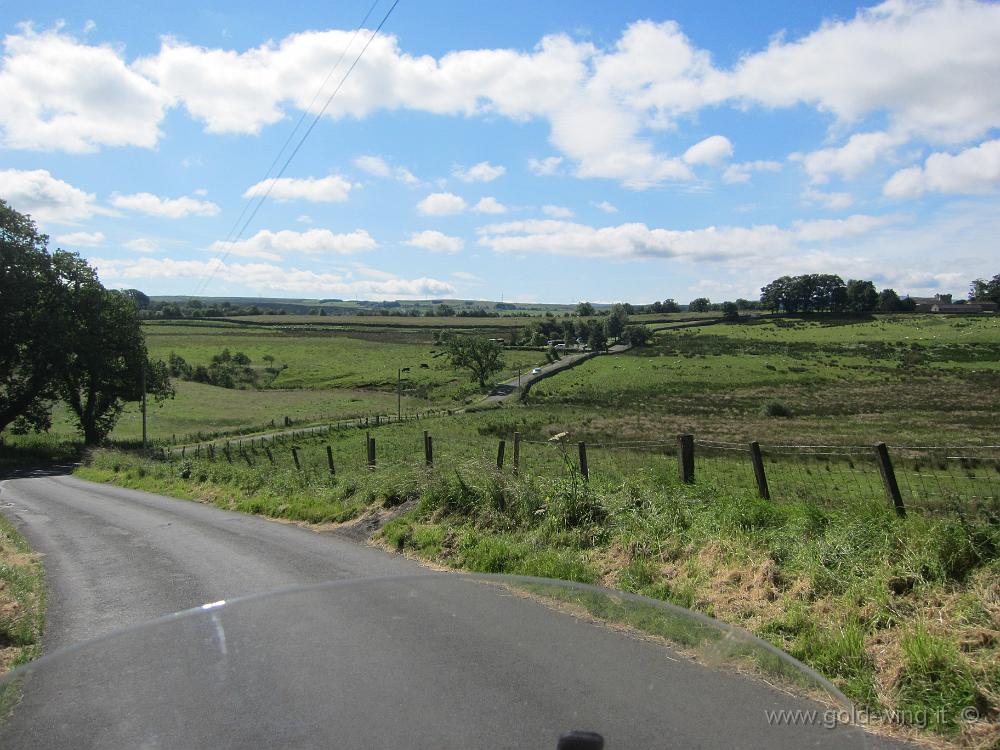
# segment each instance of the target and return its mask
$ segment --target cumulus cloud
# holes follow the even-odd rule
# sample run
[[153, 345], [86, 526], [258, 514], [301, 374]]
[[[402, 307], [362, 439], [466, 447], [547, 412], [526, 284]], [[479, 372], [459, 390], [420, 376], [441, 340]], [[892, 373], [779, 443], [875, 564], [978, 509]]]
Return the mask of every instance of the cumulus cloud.
[[457, 214], [465, 211], [467, 207], [466, 201], [461, 197], [452, 193], [444, 192], [440, 193], [432, 193], [426, 197], [417, 204], [417, 210], [424, 215], [433, 216], [440, 216]]
[[52, 176], [47, 170], [26, 170], [8, 169], [0, 171], [0, 194], [16, 210], [30, 214], [39, 222], [72, 223], [89, 218], [96, 214], [110, 213], [96, 205], [94, 193], [88, 193]]
[[540, 176], [550, 176], [558, 173], [564, 160], [563, 157], [555, 156], [551, 156], [542, 159], [532, 158], [528, 158], [528, 169], [534, 174]]
[[854, 199], [849, 193], [843, 192], [825, 192], [812, 188], [808, 188], [802, 194], [803, 200], [809, 203], [814, 203], [822, 205], [831, 210], [843, 210], [853, 205]]
[[542, 206], [541, 211], [547, 216], [558, 219], [569, 218], [573, 217], [574, 213], [570, 208], [550, 204]]
[[63, 246], [71, 249], [76, 246], [82, 246], [91, 247], [103, 245], [105, 241], [105, 236], [101, 231], [93, 232], [89, 232], [81, 231], [60, 235], [55, 238], [57, 243]]
[[614, 205], [608, 201], [604, 200], [604, 201], [593, 203], [594, 206], [604, 212], [609, 214], [618, 213], [618, 208]]
[[490, 182], [502, 176], [506, 172], [506, 168], [501, 165], [493, 165], [486, 161], [478, 163], [471, 167], [465, 168], [460, 166], [453, 169], [453, 176], [465, 182]]
[[144, 258], [123, 260], [95, 258], [90, 260], [106, 284], [126, 283], [130, 285], [167, 279], [202, 279], [208, 276], [224, 280], [227, 285], [253, 290], [292, 293], [308, 296], [336, 296], [346, 298], [385, 299], [444, 297], [456, 294], [454, 286], [448, 282], [426, 277], [411, 279], [389, 278], [357, 281], [345, 274], [323, 273], [262, 263], [225, 263], [216, 259], [205, 261]]
[[416, 185], [421, 181], [404, 167], [390, 165], [388, 161], [379, 155], [363, 155], [354, 159], [354, 165], [359, 169], [375, 177], [391, 178], [409, 185]]
[[59, 150], [75, 153], [92, 152], [103, 146], [123, 146], [154, 147], [161, 135], [159, 125], [173, 99], [167, 92], [129, 67], [119, 51], [107, 45], [87, 45], [57, 31], [38, 33], [27, 27], [21, 27], [20, 32], [6, 36], [3, 43], [4, 52], [0, 69], [0, 129], [3, 145], [9, 148], [46, 151]]
[[426, 230], [412, 234], [410, 238], [404, 244], [428, 250], [434, 252], [438, 252], [453, 253], [461, 251], [464, 247], [464, 241], [461, 237], [450, 236], [435, 230]]
[[375, 249], [378, 245], [366, 230], [359, 229], [349, 233], [336, 234], [327, 229], [312, 229], [302, 232], [283, 230], [275, 232], [268, 230], [260, 230], [252, 237], [232, 243], [221, 241], [214, 242], [209, 249], [219, 253], [227, 253], [241, 257], [258, 258], [269, 260], [279, 260], [288, 253], [348, 255]]
[[800, 162], [813, 183], [822, 184], [827, 182], [831, 174], [838, 174], [845, 179], [854, 179], [907, 140], [901, 133], [871, 132], [852, 135], [844, 146], [822, 149], [805, 154], [794, 153], [789, 158]]
[[898, 198], [915, 198], [929, 191], [947, 193], [970, 194], [989, 192], [1000, 185], [1000, 139], [985, 142], [979, 145], [962, 151], [957, 154], [939, 153], [931, 154], [926, 160], [923, 167], [915, 166], [898, 171], [888, 180], [882, 190], [885, 195]]
[[111, 204], [117, 208], [134, 211], [151, 216], [172, 219], [178, 219], [193, 215], [198, 216], [214, 216], [220, 212], [219, 206], [213, 202], [200, 200], [186, 196], [173, 199], [160, 197], [147, 192], [142, 192], [128, 195], [112, 194]]
[[768, 172], [776, 172], [782, 170], [782, 165], [780, 162], [771, 160], [756, 160], [729, 165], [724, 171], [722, 175], [723, 182], [730, 184], [746, 183], [750, 180], [753, 172], [767, 171]]
[[686, 150], [682, 158], [687, 164], [694, 165], [703, 164], [716, 165], [733, 155], [733, 147], [728, 138], [720, 135], [713, 135], [695, 144]]
[[313, 202], [343, 202], [347, 200], [353, 186], [351, 182], [339, 175], [332, 175], [322, 178], [287, 178], [269, 179], [253, 185], [244, 192], [243, 197], [250, 198], [266, 195], [280, 203], [295, 200], [305, 200]]
[[[972, 0], [889, 0], [844, 19], [829, 20], [797, 39], [777, 35], [765, 49], [748, 52], [731, 68], [720, 67], [673, 22], [635, 21], [608, 47], [558, 34], [543, 37], [533, 49], [467, 49], [436, 56], [409, 54], [394, 35], [378, 34], [326, 113], [329, 118], [363, 118], [374, 112], [406, 109], [452, 116], [485, 116], [546, 123], [556, 155], [528, 163], [534, 171], [548, 175], [563, 167], [580, 177], [613, 179], [635, 189], [695, 178], [687, 161], [658, 147], [655, 135], [710, 106], [809, 107], [832, 116], [841, 133], [875, 115], [885, 122], [884, 133], [858, 133], [842, 145], [804, 155], [803, 166], [817, 182], [829, 174], [855, 175], [900, 143], [921, 139], [933, 144], [962, 144], [983, 136], [1000, 125], [1000, 5]], [[55, 148], [81, 152], [106, 145], [155, 146], [166, 108], [181, 105], [211, 133], [255, 133], [285, 117], [287, 108], [307, 109], [326, 74], [352, 41], [353, 30], [306, 31], [244, 50], [202, 47], [166, 36], [157, 52], [128, 63], [122, 49], [81, 43], [59, 32], [39, 33], [23, 29], [5, 39], [0, 95], [6, 104], [0, 116], [4, 144], [18, 148]], [[725, 158], [727, 141], [715, 135], [688, 151], [688, 159], [697, 165]]]
[[128, 249], [145, 254], [156, 253], [159, 249], [159, 242], [154, 239], [148, 238], [135, 238], [125, 242], [124, 246]]
[[501, 203], [494, 197], [490, 196], [486, 196], [481, 199], [473, 206], [473, 210], [479, 213], [490, 214], [499, 214], [506, 213], [508, 209], [505, 205]]
[[871, 216], [859, 214], [842, 219], [817, 220], [797, 222], [787, 229], [772, 225], [758, 225], [750, 227], [710, 227], [694, 230], [674, 230], [649, 227], [641, 222], [598, 228], [571, 222], [552, 220], [530, 220], [488, 225], [479, 229], [479, 244], [501, 253], [543, 253], [581, 257], [612, 258], [622, 260], [653, 258], [676, 258], [701, 261], [717, 261], [757, 258], [771, 258], [776, 254], [796, 251], [805, 243], [829, 242], [857, 237], [900, 221], [899, 216]]

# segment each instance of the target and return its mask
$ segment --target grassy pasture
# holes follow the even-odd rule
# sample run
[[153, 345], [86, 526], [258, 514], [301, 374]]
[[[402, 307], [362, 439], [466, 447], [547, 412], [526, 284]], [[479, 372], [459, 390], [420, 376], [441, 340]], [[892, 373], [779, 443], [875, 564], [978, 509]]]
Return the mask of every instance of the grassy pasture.
[[[628, 438], [688, 431], [715, 440], [742, 442], [779, 435], [785, 443], [869, 444], [878, 440], [904, 445], [969, 445], [998, 444], [996, 415], [1000, 409], [1000, 390], [996, 386], [1000, 357], [1000, 320], [989, 318], [959, 318], [926, 315], [839, 321], [776, 319], [659, 332], [653, 346], [621, 355], [598, 358], [531, 389], [531, 402], [554, 414], [576, 411], [591, 435], [612, 434]], [[789, 417], [766, 416], [768, 405], [781, 404]]]
[[[287, 367], [270, 386], [277, 389], [303, 389], [357, 388], [396, 392], [398, 368], [409, 367], [411, 372], [405, 374], [404, 387], [408, 395], [439, 403], [466, 398], [478, 392], [477, 386], [469, 382], [467, 375], [452, 368], [427, 336], [405, 336], [401, 342], [399, 336], [331, 331], [296, 330], [287, 331], [248, 326], [224, 325], [220, 327], [152, 324], [144, 326], [150, 355], [165, 360], [173, 351], [193, 365], [207, 364], [212, 356], [227, 348], [245, 352], [256, 365], [262, 365], [265, 354], [273, 356], [277, 365], [286, 363]], [[541, 352], [510, 350], [505, 353], [506, 368], [499, 380], [516, 376], [518, 367], [529, 369], [545, 359]]]

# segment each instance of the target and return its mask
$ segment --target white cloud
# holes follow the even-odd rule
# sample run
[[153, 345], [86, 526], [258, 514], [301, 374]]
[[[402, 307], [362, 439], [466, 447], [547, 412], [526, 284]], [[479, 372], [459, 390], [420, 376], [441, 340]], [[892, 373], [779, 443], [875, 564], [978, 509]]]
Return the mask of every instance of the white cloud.
[[23, 170], [9, 169], [0, 171], [0, 194], [15, 210], [30, 214], [39, 222], [72, 223], [89, 218], [96, 214], [110, 212], [95, 205], [95, 196], [54, 177], [46, 170]]
[[420, 184], [420, 180], [404, 167], [393, 167], [383, 157], [376, 155], [363, 155], [355, 158], [354, 163], [357, 168], [373, 176], [384, 178], [392, 178], [405, 184], [414, 185]]
[[392, 170], [386, 159], [376, 155], [363, 155], [354, 159], [354, 166], [369, 174], [378, 177], [390, 177]]
[[83, 25], [83, 29], [84, 33], [89, 33], [93, 31], [98, 27], [95, 21], [91, 19], [87, 19]]
[[221, 241], [214, 242], [210, 249], [215, 252], [232, 254], [240, 257], [259, 258], [270, 260], [278, 260], [288, 253], [323, 254], [347, 255], [375, 249], [378, 245], [366, 230], [359, 229], [349, 233], [336, 234], [327, 229], [312, 229], [302, 232], [287, 230], [273, 232], [269, 230], [260, 230], [252, 237], [232, 243]]
[[280, 202], [285, 202], [299, 199], [314, 202], [343, 202], [347, 200], [353, 186], [351, 182], [339, 175], [332, 175], [322, 178], [287, 178], [269, 179], [258, 183], [245, 190], [243, 198], [251, 198], [268, 194], [270, 198]]
[[479, 213], [490, 214], [499, 214], [506, 213], [508, 209], [505, 205], [501, 203], [494, 197], [490, 196], [486, 196], [481, 199], [473, 206], [473, 210]]
[[38, 33], [23, 25], [19, 32], [5, 37], [3, 43], [4, 53], [0, 70], [0, 128], [3, 145], [9, 148], [46, 151], [60, 150], [74, 153], [91, 152], [102, 146], [123, 146], [154, 147], [160, 136], [159, 124], [171, 102], [171, 96], [130, 68], [122, 58], [120, 52], [109, 46], [81, 44], [71, 37], [56, 31]]
[[466, 169], [462, 167], [456, 167], [453, 171], [453, 175], [459, 179], [468, 182], [490, 182], [502, 176], [506, 172], [506, 168], [501, 165], [492, 165], [486, 160]]
[[207, 261], [144, 258], [123, 260], [122, 259], [90, 259], [105, 283], [119, 283], [154, 282], [165, 279], [202, 279], [210, 275], [232, 287], [263, 291], [293, 293], [305, 296], [336, 296], [346, 298], [384, 299], [444, 297], [456, 294], [453, 284], [433, 278], [353, 280], [344, 274], [324, 273], [263, 263], [225, 263], [215, 259]]
[[125, 247], [136, 252], [147, 254], [154, 253], [159, 250], [159, 242], [154, 239], [148, 238], [135, 238], [124, 243]]
[[304, 224], [311, 224], [315, 223], [314, 219], [310, 216], [306, 214], [301, 214], [296, 217], [296, 222]]
[[415, 233], [404, 244], [425, 249], [434, 252], [454, 253], [460, 251], [464, 248], [464, 241], [461, 237], [450, 236], [435, 230], [427, 230]]
[[57, 243], [72, 250], [73, 246], [84, 246], [91, 247], [103, 245], [105, 241], [105, 235], [101, 232], [87, 232], [81, 231], [60, 235], [55, 238]]
[[547, 216], [558, 219], [570, 218], [573, 217], [574, 213], [570, 208], [550, 204], [542, 206], [541, 211]]
[[1000, 71], [1000, 5], [964, 0], [937, 2], [924, 0], [889, 0], [877, 6], [860, 9], [854, 19], [826, 22], [817, 30], [798, 40], [775, 40], [766, 51], [745, 57], [726, 81], [734, 95], [775, 108], [804, 103], [833, 114], [843, 123], [853, 123], [872, 112], [886, 112], [891, 130], [940, 141], [954, 142], [973, 138], [1000, 124], [1000, 92], [995, 84]]
[[722, 181], [729, 184], [744, 183], [749, 181], [753, 172], [765, 171], [772, 172], [776, 172], [782, 170], [782, 165], [780, 162], [771, 160], [757, 160], [733, 164], [729, 165], [724, 171], [722, 175]]
[[616, 206], [605, 200], [600, 202], [594, 203], [592, 205], [604, 212], [610, 214], [617, 213], [618, 209]]
[[831, 210], [843, 210], [853, 205], [854, 199], [849, 193], [843, 192], [825, 192], [811, 188], [807, 188], [802, 195], [803, 199], [807, 202], [820, 204]]
[[190, 215], [203, 216], [215, 216], [221, 211], [218, 205], [209, 201], [204, 201], [185, 196], [174, 199], [160, 197], [147, 192], [128, 195], [112, 194], [111, 203], [117, 208], [136, 211], [147, 215], [173, 219], [180, 219]]
[[673, 230], [649, 227], [641, 222], [600, 228], [570, 222], [553, 220], [530, 220], [488, 225], [479, 229], [479, 244], [501, 253], [544, 253], [577, 257], [592, 257], [625, 260], [657, 258], [676, 258], [700, 261], [731, 261], [739, 259], [772, 259], [776, 254], [797, 252], [804, 243], [831, 242], [858, 237], [900, 221], [898, 216], [877, 216], [855, 215], [847, 218], [796, 222], [789, 229], [767, 224], [748, 227], [710, 227], [694, 230]]
[[683, 158], [686, 163], [692, 165], [704, 164], [709, 165], [716, 165], [733, 155], [733, 147], [728, 138], [720, 135], [713, 135], [693, 145], [685, 151]]
[[807, 154], [792, 154], [790, 158], [801, 163], [813, 183], [822, 184], [828, 182], [830, 174], [838, 174], [847, 179], [854, 179], [878, 161], [892, 152], [897, 147], [908, 139], [899, 133], [870, 132], [852, 135], [844, 146], [817, 150]]
[[431, 216], [440, 216], [457, 214], [465, 211], [467, 207], [466, 201], [461, 196], [446, 192], [440, 193], [432, 193], [426, 197], [417, 204], [417, 208], [420, 213]]
[[531, 172], [539, 176], [550, 176], [558, 173], [564, 160], [563, 157], [555, 156], [551, 156], [542, 159], [532, 158], [528, 158], [528, 167]]
[[479, 276], [472, 273], [463, 271], [453, 271], [450, 275], [455, 278], [467, 283], [477, 284], [483, 281]]
[[896, 172], [883, 187], [883, 193], [889, 197], [912, 198], [929, 191], [947, 193], [970, 194], [989, 192], [1000, 185], [1000, 139], [988, 141], [962, 151], [958, 154], [934, 153], [927, 158], [923, 167], [915, 166]]

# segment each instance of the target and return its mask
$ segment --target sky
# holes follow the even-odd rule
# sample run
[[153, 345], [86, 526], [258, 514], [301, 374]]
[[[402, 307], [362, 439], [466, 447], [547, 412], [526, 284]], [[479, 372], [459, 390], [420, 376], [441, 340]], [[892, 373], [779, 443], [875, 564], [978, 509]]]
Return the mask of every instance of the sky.
[[149, 294], [359, 299], [459, 298], [558, 303], [756, 298], [762, 285], [783, 274], [834, 273], [920, 296], [943, 292], [965, 297], [970, 280], [1000, 272], [1000, 4], [968, 1], [894, 0], [872, 6], [833, 2], [645, 2], [401, 0], [376, 33], [393, 0], [266, 4], [180, 0], [151, 8], [125, 1], [53, 3], [0, 4], [0, 197], [34, 218], [55, 246], [81, 253], [110, 287], [138, 288]]

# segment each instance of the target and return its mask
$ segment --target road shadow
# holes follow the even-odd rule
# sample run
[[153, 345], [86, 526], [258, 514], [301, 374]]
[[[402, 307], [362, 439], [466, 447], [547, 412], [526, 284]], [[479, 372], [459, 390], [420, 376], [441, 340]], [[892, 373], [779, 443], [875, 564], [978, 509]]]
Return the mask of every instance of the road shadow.
[[80, 461], [68, 461], [62, 462], [30, 465], [15, 467], [0, 467], [0, 481], [12, 479], [37, 478], [70, 475], [75, 468], [80, 465]]
[[503, 397], [508, 396], [517, 390], [517, 386], [506, 384], [500, 384], [493, 387], [489, 394], [490, 397], [498, 396]]

